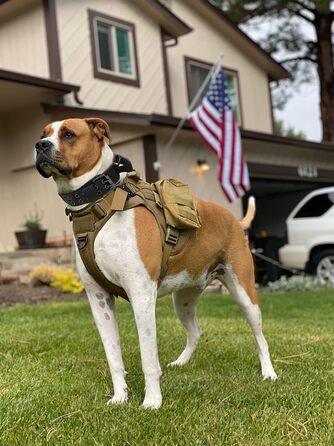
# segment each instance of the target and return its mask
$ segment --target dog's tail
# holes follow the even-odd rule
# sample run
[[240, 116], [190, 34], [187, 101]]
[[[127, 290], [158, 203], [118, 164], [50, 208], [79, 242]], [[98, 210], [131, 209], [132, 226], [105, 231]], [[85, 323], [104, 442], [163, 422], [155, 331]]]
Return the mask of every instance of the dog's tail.
[[247, 211], [245, 217], [240, 221], [241, 227], [242, 225], [243, 230], [245, 230], [249, 229], [254, 218], [256, 209], [255, 204], [255, 198], [252, 196], [250, 196], [248, 202], [248, 206]]

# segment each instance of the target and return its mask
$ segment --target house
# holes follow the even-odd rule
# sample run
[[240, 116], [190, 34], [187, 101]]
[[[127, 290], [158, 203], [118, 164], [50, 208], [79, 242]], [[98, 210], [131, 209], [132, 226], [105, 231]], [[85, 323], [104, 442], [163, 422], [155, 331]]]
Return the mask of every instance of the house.
[[[14, 233], [35, 202], [44, 215], [43, 223], [48, 230], [48, 241], [60, 239], [72, 231], [64, 213], [64, 203], [56, 195], [53, 182], [41, 178], [35, 171], [33, 149], [42, 129], [48, 122], [71, 117], [99, 116], [110, 123], [113, 139], [111, 144], [114, 151], [130, 158], [137, 169], [150, 181], [165, 177], [177, 177], [189, 183], [196, 195], [227, 205], [238, 218], [243, 215], [245, 202], [240, 200], [228, 206], [217, 181], [217, 160], [186, 122], [171, 149], [165, 147], [201, 83], [220, 52], [224, 54], [223, 64], [227, 75], [230, 93], [241, 129], [243, 145], [251, 176], [252, 193], [257, 199], [258, 211], [252, 234], [256, 240], [264, 235], [282, 239], [284, 231], [284, 220], [296, 202], [311, 189], [332, 184], [334, 176], [334, 146], [274, 136], [270, 83], [289, 77], [289, 73], [240, 30], [219, 10], [204, 0], [0, 0], [0, 196], [2, 205], [0, 239], [2, 250], [12, 249], [15, 245]], [[211, 169], [205, 172], [197, 167], [205, 160]]]

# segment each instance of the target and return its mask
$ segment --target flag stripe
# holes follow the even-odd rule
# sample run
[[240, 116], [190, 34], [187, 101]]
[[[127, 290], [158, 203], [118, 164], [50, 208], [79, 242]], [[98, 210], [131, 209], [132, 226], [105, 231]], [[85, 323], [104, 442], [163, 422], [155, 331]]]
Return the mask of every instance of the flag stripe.
[[247, 165], [244, 160], [240, 133], [235, 120], [230, 99], [228, 95], [228, 88], [222, 68], [221, 67], [211, 82], [208, 91], [201, 104], [197, 109], [190, 114], [189, 119], [190, 122], [217, 157], [219, 162], [219, 172], [218, 177], [222, 190], [229, 202], [232, 202], [239, 197], [242, 197], [250, 188], [249, 175]]
[[217, 139], [213, 137], [201, 122], [195, 110], [194, 114], [193, 112], [189, 118], [189, 119], [194, 128], [198, 131], [201, 136], [206, 144], [208, 144], [212, 151], [217, 155], [219, 155], [221, 151], [220, 143]]

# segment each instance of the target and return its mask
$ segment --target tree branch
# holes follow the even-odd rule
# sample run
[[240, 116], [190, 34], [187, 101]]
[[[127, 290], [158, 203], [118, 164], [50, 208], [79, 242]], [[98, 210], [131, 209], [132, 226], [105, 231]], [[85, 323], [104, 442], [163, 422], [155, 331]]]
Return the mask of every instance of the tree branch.
[[305, 9], [314, 14], [315, 12], [316, 11], [312, 8], [305, 5], [302, 0], [295, 0], [294, 3], [298, 5], [302, 8]]
[[313, 20], [306, 16], [302, 13], [297, 11], [293, 12], [296, 13], [294, 14], [301, 18], [312, 24], [314, 24], [314, 20]]
[[316, 63], [316, 60], [309, 56], [298, 56], [300, 57], [295, 57], [289, 58], [282, 60], [279, 61], [280, 64], [289, 63], [287, 62], [302, 61], [306, 61], [314, 63]]

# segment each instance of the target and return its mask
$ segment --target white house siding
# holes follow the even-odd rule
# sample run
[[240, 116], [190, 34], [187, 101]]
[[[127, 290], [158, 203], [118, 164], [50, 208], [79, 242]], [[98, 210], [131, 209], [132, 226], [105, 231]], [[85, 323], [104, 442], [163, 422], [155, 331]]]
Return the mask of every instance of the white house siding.
[[[42, 226], [48, 230], [51, 237], [62, 237], [65, 231], [69, 234], [71, 229], [64, 212], [64, 206], [57, 194], [53, 181], [44, 179], [38, 174], [34, 166], [34, 144], [39, 139], [43, 127], [52, 119], [43, 113], [40, 107], [35, 106], [28, 109], [1, 117], [2, 126], [6, 128], [6, 144], [0, 147], [0, 165], [5, 167], [1, 175], [2, 204], [6, 212], [2, 213], [0, 232], [0, 249], [13, 249], [16, 244], [14, 231], [23, 229], [21, 226], [26, 216], [37, 206], [38, 210], [43, 213]], [[19, 132], [17, 128], [17, 122], [21, 122]]]
[[205, 61], [212, 64], [220, 53], [224, 53], [223, 66], [238, 71], [243, 119], [243, 128], [251, 130], [272, 133], [271, 109], [267, 74], [243, 51], [224, 35], [224, 22], [218, 27], [199, 14], [192, 1], [186, 0], [172, 0], [171, 6], [174, 13], [185, 20], [190, 27], [194, 28], [192, 32], [180, 38], [177, 45], [167, 50], [170, 70], [172, 93], [173, 115], [182, 116], [187, 109], [188, 105], [184, 56]]
[[[57, 16], [59, 33], [60, 49], [64, 81], [81, 85], [80, 97], [84, 103], [85, 107], [145, 113], [155, 112], [165, 114], [167, 109], [164, 81], [160, 31], [159, 25], [142, 9], [133, 0], [96, 0], [92, 2], [88, 0], [57, 0]], [[94, 78], [88, 14], [88, 9], [128, 21], [135, 24], [140, 81], [140, 88]]]
[[[169, 150], [164, 150], [170, 135], [162, 131], [158, 133], [157, 144], [158, 158], [161, 164], [160, 173], [160, 178], [177, 178], [189, 184], [192, 190], [193, 194], [203, 199], [214, 201], [229, 208], [239, 219], [242, 214], [241, 200], [238, 200], [232, 204], [229, 204], [222, 192], [221, 188], [217, 179], [218, 175], [218, 165], [216, 156], [209, 150], [197, 135], [188, 131], [184, 131], [180, 134]], [[197, 173], [193, 171], [198, 159], [202, 160], [205, 159], [210, 166], [210, 170], [202, 173]]]
[[45, 78], [49, 77], [47, 48], [43, 7], [41, 0], [36, 1], [26, 0], [13, 0], [0, 6], [0, 69], [4, 69]]

